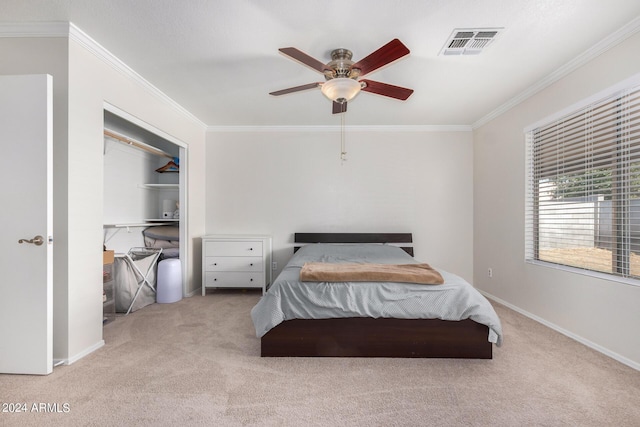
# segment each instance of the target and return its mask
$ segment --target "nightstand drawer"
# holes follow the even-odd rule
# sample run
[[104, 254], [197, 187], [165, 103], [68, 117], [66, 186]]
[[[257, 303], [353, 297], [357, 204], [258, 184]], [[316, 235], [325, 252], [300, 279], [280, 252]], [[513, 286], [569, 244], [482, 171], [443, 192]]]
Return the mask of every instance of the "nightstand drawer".
[[237, 287], [241, 288], [250, 287], [263, 287], [265, 283], [264, 272], [205, 272], [205, 287]]
[[209, 256], [205, 258], [205, 264], [203, 267], [207, 272], [211, 271], [215, 271], [219, 272], [223, 271], [236, 272], [259, 272], [263, 271], [263, 257], [249, 257], [217, 256]]
[[210, 241], [205, 244], [205, 257], [220, 256], [251, 256], [262, 257], [263, 253], [263, 245], [261, 241]]

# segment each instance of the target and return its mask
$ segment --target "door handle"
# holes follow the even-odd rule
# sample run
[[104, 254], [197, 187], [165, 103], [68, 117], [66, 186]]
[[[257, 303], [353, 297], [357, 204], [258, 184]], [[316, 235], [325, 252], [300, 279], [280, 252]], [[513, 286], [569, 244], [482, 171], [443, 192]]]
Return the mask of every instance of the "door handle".
[[34, 244], [38, 246], [42, 245], [44, 243], [44, 239], [41, 235], [38, 235], [33, 238], [34, 239], [27, 240], [29, 239], [21, 239], [17, 242], [20, 244], [25, 243], [29, 243]]

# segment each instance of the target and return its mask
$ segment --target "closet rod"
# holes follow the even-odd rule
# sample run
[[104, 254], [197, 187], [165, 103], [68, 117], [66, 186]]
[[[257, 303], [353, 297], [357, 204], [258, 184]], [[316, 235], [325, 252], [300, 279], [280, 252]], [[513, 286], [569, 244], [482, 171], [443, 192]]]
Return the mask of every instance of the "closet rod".
[[147, 144], [130, 138], [113, 131], [105, 128], [104, 131], [104, 135], [119, 141], [128, 145], [131, 145], [135, 147], [151, 153], [157, 155], [165, 157], [173, 160], [174, 157], [163, 151]]

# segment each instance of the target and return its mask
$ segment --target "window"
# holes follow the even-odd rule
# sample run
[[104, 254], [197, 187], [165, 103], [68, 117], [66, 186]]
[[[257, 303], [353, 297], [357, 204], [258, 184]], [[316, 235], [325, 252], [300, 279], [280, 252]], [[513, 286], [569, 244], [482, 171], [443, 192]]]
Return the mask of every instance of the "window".
[[636, 82], [623, 89], [618, 88], [613, 92], [570, 113], [526, 130], [527, 158], [526, 244], [525, 253], [527, 261], [540, 261], [610, 274], [622, 278], [640, 279], [640, 84]]

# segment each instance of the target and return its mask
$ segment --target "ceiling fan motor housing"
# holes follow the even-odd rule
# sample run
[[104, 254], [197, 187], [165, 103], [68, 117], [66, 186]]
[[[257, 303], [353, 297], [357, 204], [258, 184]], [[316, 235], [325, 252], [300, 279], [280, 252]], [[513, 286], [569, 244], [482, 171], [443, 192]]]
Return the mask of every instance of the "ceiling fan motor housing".
[[352, 61], [352, 53], [350, 50], [342, 48], [332, 50], [331, 55], [331, 61], [326, 65], [332, 70], [325, 72], [326, 81], [335, 78], [347, 78], [356, 79], [360, 74], [360, 70], [352, 68], [354, 61]]

